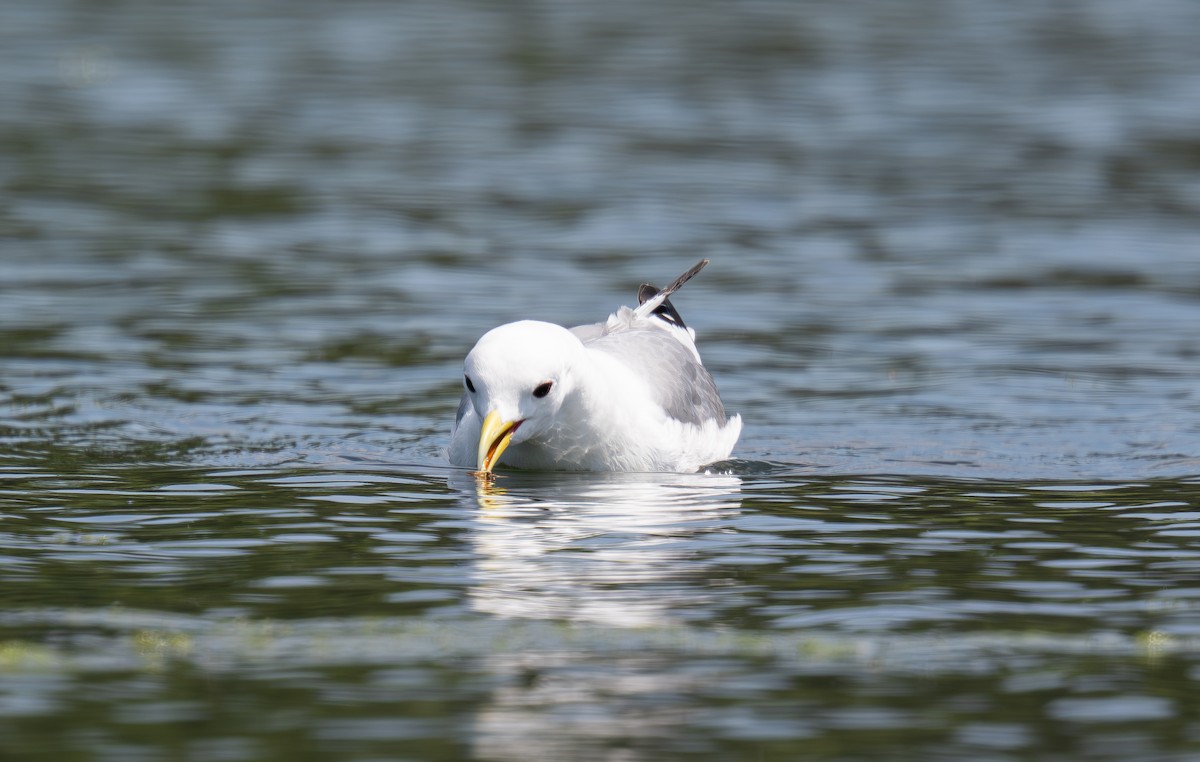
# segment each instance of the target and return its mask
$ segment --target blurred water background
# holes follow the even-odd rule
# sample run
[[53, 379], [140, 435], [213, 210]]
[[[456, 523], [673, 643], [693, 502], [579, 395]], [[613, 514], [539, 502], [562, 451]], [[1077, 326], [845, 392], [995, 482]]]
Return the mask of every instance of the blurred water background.
[[[1200, 400], [1196, 386], [1200, 315], [1200, 5], [1180, 0], [817, 2], [190, 1], [11, 0], [0, 11], [0, 757], [25, 760], [483, 759], [1192, 760], [1200, 749]], [[464, 353], [488, 327], [526, 316], [570, 324], [599, 320], [647, 281], [661, 284], [704, 255], [714, 263], [676, 298], [730, 407], [747, 421], [736, 459], [700, 475], [511, 475], [484, 489], [444, 460]]]

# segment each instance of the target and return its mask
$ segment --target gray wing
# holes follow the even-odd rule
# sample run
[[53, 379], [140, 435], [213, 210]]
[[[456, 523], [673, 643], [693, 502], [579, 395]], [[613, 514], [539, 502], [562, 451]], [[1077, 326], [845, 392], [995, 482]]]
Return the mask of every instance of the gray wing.
[[670, 417], [682, 422], [699, 425], [714, 419], [722, 426], [726, 420], [724, 408], [712, 377], [687, 348], [665, 330], [652, 324], [605, 332], [603, 325], [572, 328], [589, 349], [607, 352], [644, 376], [655, 391], [657, 401]]

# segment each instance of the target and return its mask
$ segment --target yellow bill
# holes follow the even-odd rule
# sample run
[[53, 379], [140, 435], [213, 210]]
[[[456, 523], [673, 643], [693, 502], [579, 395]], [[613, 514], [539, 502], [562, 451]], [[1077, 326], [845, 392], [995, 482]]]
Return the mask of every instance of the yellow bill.
[[482, 424], [478, 447], [477, 472], [490, 473], [500, 457], [510, 444], [512, 437], [522, 421], [509, 422], [502, 420], [499, 414], [494, 410], [487, 414]]

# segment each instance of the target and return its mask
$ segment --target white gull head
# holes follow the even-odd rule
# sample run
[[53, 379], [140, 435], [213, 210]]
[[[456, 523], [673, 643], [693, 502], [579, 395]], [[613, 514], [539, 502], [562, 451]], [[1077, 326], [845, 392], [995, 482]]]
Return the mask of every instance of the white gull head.
[[477, 420], [481, 422], [481, 434], [476, 455], [476, 466], [481, 471], [490, 471], [505, 449], [548, 433], [555, 426], [561, 407], [577, 387], [575, 369], [583, 360], [584, 349], [580, 340], [567, 329], [550, 323], [527, 320], [503, 325], [493, 329], [480, 338], [465, 360], [463, 380], [467, 399]]

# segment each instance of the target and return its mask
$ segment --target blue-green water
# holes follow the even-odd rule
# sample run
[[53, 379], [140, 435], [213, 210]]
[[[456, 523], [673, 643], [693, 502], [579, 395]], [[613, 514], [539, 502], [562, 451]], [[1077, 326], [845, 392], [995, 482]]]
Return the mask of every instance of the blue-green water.
[[[1200, 338], [1200, 140], [1200, 83], [1193, 54], [1200, 10], [1185, 2], [1045, 4], [919, 1], [911, 3], [9, 3], [0, 9], [0, 758], [41, 760], [476, 759], [1192, 760], [1200, 751]], [[714, 263], [676, 298], [731, 409], [747, 420], [735, 459], [698, 475], [512, 474], [483, 486], [444, 460], [463, 356], [483, 330], [519, 317], [586, 323], [631, 300], [640, 282], [664, 282], [703, 255]]]

